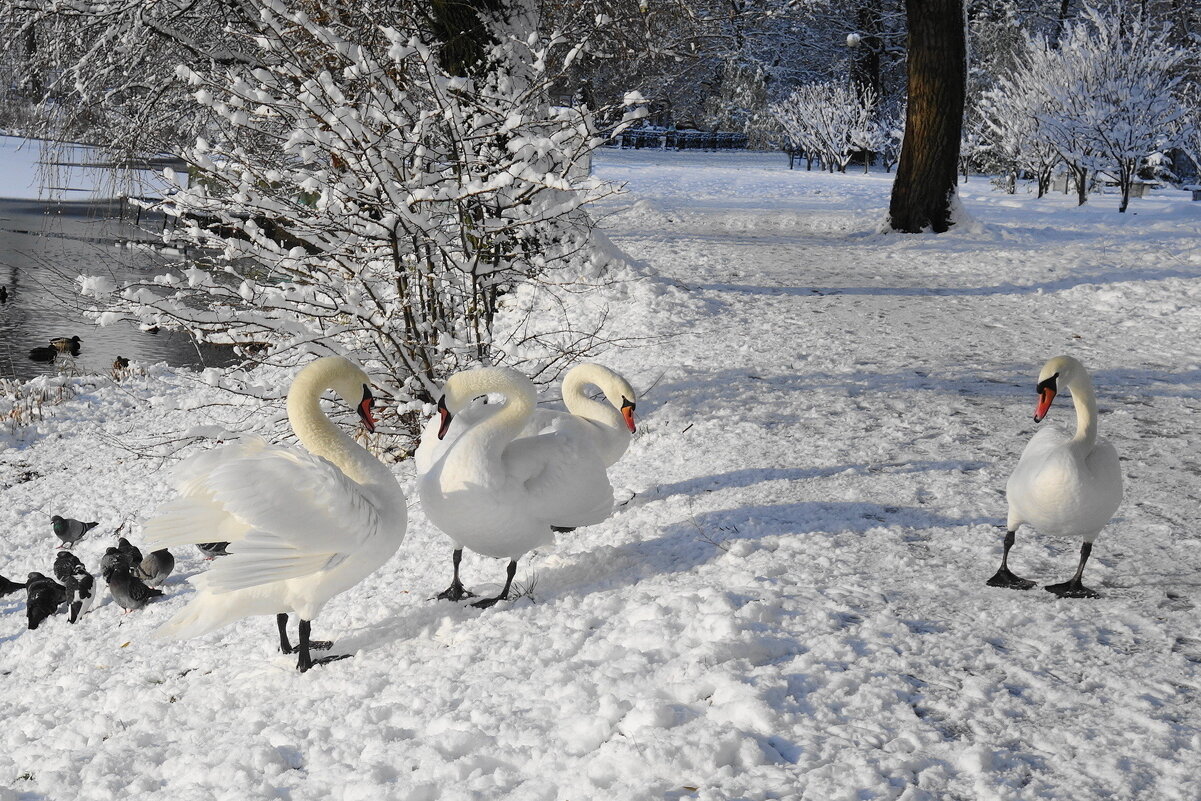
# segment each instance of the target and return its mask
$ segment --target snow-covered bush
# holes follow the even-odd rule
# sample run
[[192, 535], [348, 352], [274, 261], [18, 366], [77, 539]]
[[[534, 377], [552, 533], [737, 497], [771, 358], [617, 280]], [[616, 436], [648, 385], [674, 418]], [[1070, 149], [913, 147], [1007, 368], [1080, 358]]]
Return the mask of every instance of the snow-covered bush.
[[1042, 128], [1049, 101], [1038, 76], [1025, 69], [1001, 77], [994, 87], [982, 96], [978, 104], [977, 132], [983, 145], [987, 148], [990, 162], [1007, 174], [1007, 186], [1012, 193], [1019, 174], [1028, 174], [1035, 179], [1038, 197], [1043, 197], [1049, 189], [1053, 170], [1060, 160], [1059, 152]]
[[876, 128], [872, 116], [878, 98], [875, 92], [864, 88], [857, 89], [845, 82], [825, 81], [799, 86], [785, 100], [771, 105], [771, 111], [784, 129], [793, 148], [810, 153], [818, 154], [827, 170], [833, 172], [835, 168], [844, 172], [854, 152], [865, 147], [861, 142], [884, 142], [883, 138], [876, 136]]
[[[414, 19], [396, 13], [385, 27], [326, 23], [281, 0], [248, 0], [262, 20], [254, 45], [259, 66], [180, 66], [177, 77], [190, 85], [196, 101], [213, 110], [219, 124], [185, 152], [190, 174], [174, 176], [176, 188], [160, 207], [177, 222], [167, 238], [194, 256], [152, 279], [94, 292], [103, 320], [121, 316], [186, 328], [205, 341], [241, 344], [248, 359], [288, 367], [310, 354], [348, 353], [363, 363], [399, 403], [431, 399], [444, 376], [472, 363], [504, 359], [491, 335], [498, 308], [515, 284], [547, 275], [557, 265], [590, 257], [590, 227], [583, 205], [613, 190], [588, 176], [588, 155], [601, 143], [587, 110], [555, 106], [548, 87], [581, 49], [555, 33], [540, 35], [532, 15], [513, 12], [490, 23], [494, 39], [484, 63], [469, 76], [448, 75]], [[593, 331], [564, 337], [580, 346]], [[570, 333], [571, 320], [550, 326]]]
[[1182, 108], [1176, 92], [1187, 53], [1173, 44], [1169, 28], [1152, 26], [1138, 13], [1108, 14], [1086, 7], [1077, 21], [1067, 24], [1055, 48], [1043, 37], [1029, 37], [1022, 58], [1013, 75], [1001, 81], [997, 91], [1016, 95], [1010, 102], [1017, 108], [1001, 110], [1034, 116], [1023, 136], [1033, 135], [1053, 147], [1075, 179], [1079, 203], [1086, 201], [1088, 180], [1093, 172], [1109, 173], [1123, 193], [1119, 211], [1126, 211], [1134, 175], [1145, 159], [1170, 144], [1170, 134]]

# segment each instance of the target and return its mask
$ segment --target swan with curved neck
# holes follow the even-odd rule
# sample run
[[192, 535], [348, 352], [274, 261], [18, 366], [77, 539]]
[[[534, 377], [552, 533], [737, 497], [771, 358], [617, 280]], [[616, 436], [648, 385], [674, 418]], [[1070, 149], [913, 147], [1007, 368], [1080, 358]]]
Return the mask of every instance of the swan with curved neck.
[[[159, 636], [181, 638], [194, 637], [248, 616], [275, 614], [282, 652], [299, 653], [298, 668], [302, 671], [339, 657], [312, 658], [311, 649], [329, 648], [329, 643], [310, 640], [310, 623], [329, 599], [359, 583], [397, 551], [407, 524], [406, 500], [392, 472], [331, 421], [321, 409], [320, 397], [331, 388], [356, 410], [367, 431], [374, 431], [369, 380], [361, 369], [343, 357], [326, 357], [307, 364], [294, 379], [287, 398], [288, 420], [303, 448], [273, 446], [257, 435], [192, 457], [177, 468], [172, 479], [182, 496], [162, 506], [159, 516], [147, 523], [146, 534], [153, 548], [227, 540], [229, 555], [192, 581], [199, 590], [194, 600], [159, 630]], [[286, 634], [287, 615], [293, 613], [300, 617], [299, 646], [293, 649]]]
[[498, 596], [476, 603], [483, 608], [507, 598], [519, 558], [533, 548], [553, 542], [553, 527], [575, 527], [600, 523], [612, 513], [612, 492], [603, 463], [590, 444], [557, 432], [523, 436], [534, 413], [536, 396], [533, 384], [524, 376], [509, 368], [491, 367], [458, 373], [448, 380], [439, 403], [439, 438], [445, 438], [456, 416], [481, 394], [502, 394], [504, 401], [477, 417], [433, 459], [417, 482], [423, 507], [430, 520], [455, 542], [453, 584], [438, 597], [458, 600], [469, 595], [458, 580], [459, 564], [463, 547], [487, 556], [509, 559], [506, 583]]
[[1044, 420], [1062, 386], [1071, 392], [1078, 421], [1074, 437], [1056, 428], [1042, 429], [1030, 440], [1006, 486], [1009, 509], [1001, 567], [987, 584], [1014, 589], [1030, 589], [1035, 582], [1015, 576], [1007, 565], [1018, 527], [1024, 522], [1042, 533], [1082, 539], [1080, 557], [1075, 575], [1067, 581], [1044, 588], [1062, 597], [1096, 597], [1096, 592], [1082, 584], [1082, 575], [1096, 538], [1115, 513], [1122, 499], [1122, 478], [1117, 451], [1108, 441], [1098, 438], [1096, 398], [1089, 373], [1080, 362], [1069, 356], [1058, 356], [1048, 361], [1041, 369], [1035, 389], [1039, 397], [1034, 414], [1035, 423]]
[[[615, 464], [628, 448], [636, 426], [634, 417], [637, 395], [631, 385], [622, 376], [606, 367], [593, 363], [581, 363], [567, 372], [562, 383], [562, 395], [569, 414], [540, 409], [534, 416], [533, 425], [540, 431], [551, 430], [574, 431], [591, 439], [606, 466]], [[583, 391], [589, 385], [598, 387], [604, 394], [607, 403], [594, 400]]]

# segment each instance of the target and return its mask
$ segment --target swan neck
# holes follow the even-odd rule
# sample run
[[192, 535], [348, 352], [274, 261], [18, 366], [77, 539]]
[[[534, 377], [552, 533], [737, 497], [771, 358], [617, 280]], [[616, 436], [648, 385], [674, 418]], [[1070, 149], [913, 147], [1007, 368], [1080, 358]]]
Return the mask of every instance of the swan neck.
[[464, 379], [462, 397], [475, 397], [490, 393], [502, 394], [504, 398], [498, 411], [472, 427], [466, 434], [488, 453], [498, 455], [507, 443], [517, 437], [524, 428], [534, 412], [536, 397], [532, 384], [526, 385], [502, 373], [494, 372], [494, 368], [486, 368], [477, 375], [463, 374], [471, 378]]
[[564, 404], [571, 414], [616, 428], [624, 428], [624, 420], [619, 412], [611, 404], [598, 401], [587, 396], [583, 390], [589, 384], [597, 386], [609, 397], [612, 388], [605, 383], [612, 384], [605, 373], [597, 371], [589, 372], [586, 368], [590, 365], [581, 365], [568, 373], [563, 380], [562, 389]]
[[369, 483], [376, 479], [374, 466], [383, 466], [341, 428], [332, 422], [321, 409], [320, 398], [325, 390], [331, 388], [331, 384], [319, 376], [302, 373], [293, 383], [287, 398], [287, 410], [290, 425], [303, 447], [312, 454], [323, 458], [334, 464], [347, 476], [358, 483]]
[[1088, 377], [1074, 379], [1068, 386], [1075, 406], [1077, 421], [1077, 429], [1074, 441], [1090, 447], [1095, 444], [1097, 437], [1097, 405], [1095, 393], [1091, 381]]

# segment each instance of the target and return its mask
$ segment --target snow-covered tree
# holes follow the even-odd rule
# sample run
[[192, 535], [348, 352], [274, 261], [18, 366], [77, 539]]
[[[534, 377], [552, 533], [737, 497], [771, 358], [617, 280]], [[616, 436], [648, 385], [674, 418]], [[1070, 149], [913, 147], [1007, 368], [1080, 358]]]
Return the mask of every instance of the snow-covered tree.
[[[449, 75], [413, 19], [396, 14], [388, 27], [333, 25], [281, 0], [243, 0], [254, 7], [261, 23], [251, 45], [256, 64], [181, 66], [176, 72], [199, 104], [212, 110], [215, 127], [184, 152], [191, 169], [160, 207], [178, 222], [168, 238], [200, 255], [152, 279], [116, 285], [98, 278], [83, 279], [83, 290], [99, 299], [102, 321], [125, 317], [181, 326], [208, 341], [265, 345], [259, 360], [288, 365], [311, 353], [351, 352], [402, 402], [430, 398], [445, 375], [474, 362], [504, 360], [504, 345], [492, 339], [492, 323], [504, 295], [518, 283], [543, 276], [558, 264], [590, 258], [589, 226], [581, 207], [610, 189], [588, 177], [587, 158], [601, 142], [586, 110], [555, 106], [547, 89], [580, 46], [554, 34], [538, 35], [536, 21], [514, 9], [493, 22], [485, 59], [472, 76]], [[570, 321], [561, 321], [560, 335], [575, 343], [586, 335], [572, 336]], [[565, 56], [551, 57], [555, 47], [567, 48]]]
[[1020, 70], [1010, 75], [1002, 76], [993, 88], [984, 94], [978, 103], [977, 129], [983, 144], [987, 147], [991, 163], [1009, 174], [1008, 186], [1012, 192], [1019, 174], [1027, 173], [1035, 178], [1038, 197], [1043, 197], [1049, 189], [1053, 170], [1060, 160], [1059, 152], [1043, 129], [1049, 100], [1041, 81], [1033, 72]]
[[1113, 176], [1121, 191], [1120, 212], [1127, 210], [1131, 184], [1141, 163], [1170, 142], [1169, 135], [1183, 108], [1176, 92], [1188, 52], [1172, 45], [1170, 28], [1149, 25], [1140, 13], [1107, 14], [1087, 7], [1077, 21], [1066, 24], [1055, 48], [1043, 37], [1029, 37], [1023, 59], [1006, 85], [1026, 97], [1020, 101], [1035, 116], [1037, 135], [1053, 146], [1072, 174], [1080, 204], [1085, 203], [1090, 174], [1103, 171]]
[[854, 152], [863, 146], [860, 142], [868, 138], [876, 96], [871, 90], [858, 90], [844, 82], [824, 81], [800, 86], [784, 100], [771, 106], [771, 111], [783, 128], [794, 148], [819, 155], [825, 167], [832, 172], [836, 169], [844, 172]]

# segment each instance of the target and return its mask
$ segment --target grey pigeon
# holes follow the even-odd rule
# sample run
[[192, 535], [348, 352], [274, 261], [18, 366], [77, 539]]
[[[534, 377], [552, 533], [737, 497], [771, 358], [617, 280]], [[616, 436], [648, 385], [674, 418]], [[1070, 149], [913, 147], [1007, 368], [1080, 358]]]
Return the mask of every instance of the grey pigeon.
[[61, 550], [56, 557], [53, 568], [54, 575], [57, 580], [65, 585], [74, 571], [76, 565], [82, 565], [82, 563], [72, 552], [65, 550]]
[[75, 566], [71, 575], [64, 583], [67, 592], [69, 607], [69, 623], [75, 623], [84, 614], [88, 612], [95, 598], [96, 591], [94, 578], [81, 562]]
[[175, 559], [168, 549], [164, 548], [151, 553], [144, 558], [136, 571], [138, 575], [148, 586], [157, 587], [161, 585], [172, 572], [175, 564]]
[[60, 548], [70, 548], [80, 541], [88, 531], [100, 524], [96, 522], [84, 522], [69, 518], [64, 518], [59, 515], [55, 515], [51, 518], [54, 533], [61, 541]]
[[200, 543], [196, 545], [206, 560], [211, 560], [217, 557], [228, 555], [227, 548], [230, 542], [211, 542], [209, 543]]
[[27, 584], [14, 582], [1, 575], [0, 576], [0, 597], [6, 596], [20, 589], [24, 589]]
[[57, 613], [61, 605], [68, 599], [65, 588], [53, 580], [38, 572], [30, 572], [27, 577], [26, 589], [27, 593], [27, 607], [28, 629], [32, 630], [37, 629], [41, 622], [51, 615]]
[[117, 603], [128, 612], [144, 607], [152, 598], [164, 595], [161, 590], [149, 587], [127, 570], [118, 569], [109, 573], [106, 578], [110, 592]]
[[120, 552], [126, 556], [130, 566], [133, 567], [140, 565], [143, 560], [143, 556], [140, 550], [129, 542], [125, 537], [119, 538], [117, 547]]
[[108, 574], [118, 569], [126, 571], [132, 570], [132, 565], [129, 560], [128, 554], [122, 552], [116, 547], [109, 547], [101, 558], [100, 567], [100, 574], [107, 579]]

